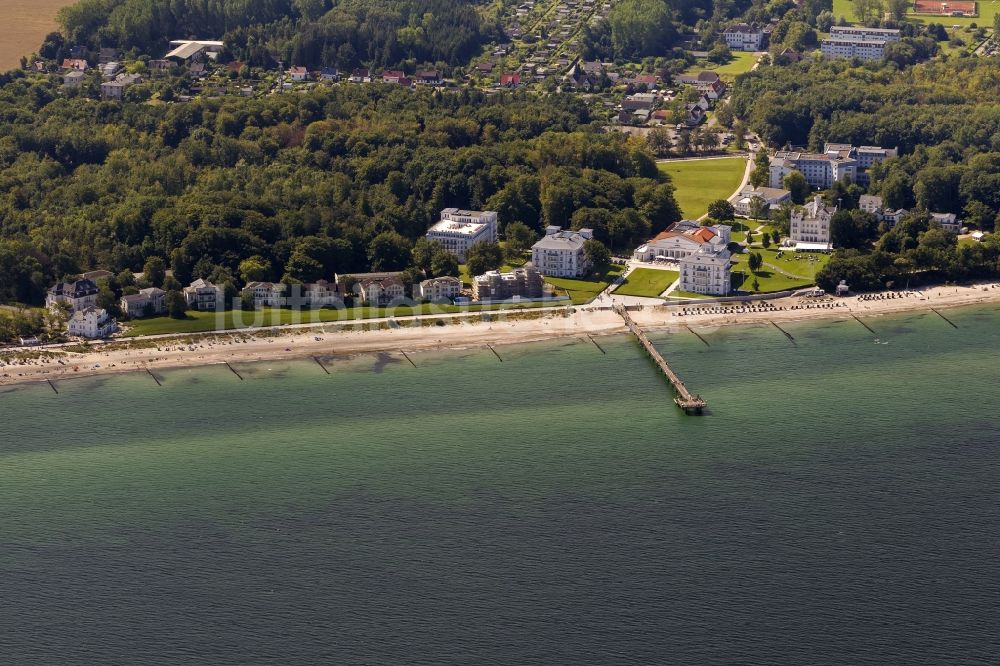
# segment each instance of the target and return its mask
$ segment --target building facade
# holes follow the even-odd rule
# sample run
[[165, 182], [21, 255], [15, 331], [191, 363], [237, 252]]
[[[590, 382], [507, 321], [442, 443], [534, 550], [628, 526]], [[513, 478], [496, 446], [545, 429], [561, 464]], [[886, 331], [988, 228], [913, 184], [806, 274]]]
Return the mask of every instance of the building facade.
[[728, 294], [731, 289], [731, 253], [723, 246], [705, 245], [695, 252], [685, 257], [680, 260], [680, 277], [679, 288], [684, 291], [701, 294], [723, 296]]
[[399, 278], [393, 277], [373, 278], [360, 281], [355, 285], [355, 291], [363, 305], [374, 306], [385, 306], [405, 300], [405, 288], [403, 283]]
[[115, 319], [111, 318], [103, 308], [90, 307], [74, 312], [68, 323], [68, 335], [94, 339], [108, 337], [117, 330], [117, 323]]
[[89, 279], [84, 278], [72, 282], [58, 283], [49, 289], [46, 298], [46, 306], [50, 309], [55, 309], [64, 304], [69, 306], [72, 313], [96, 305], [98, 290], [96, 283]]
[[738, 23], [728, 27], [723, 31], [723, 36], [730, 50], [747, 51], [761, 51], [767, 48], [771, 29], [771, 25], [762, 25], [755, 23]]
[[791, 193], [785, 189], [765, 187], [758, 188], [748, 185], [742, 190], [733, 203], [735, 211], [739, 215], [747, 217], [751, 216], [753, 200], [756, 197], [762, 199], [765, 216], [769, 216], [771, 210], [779, 208], [783, 203], [791, 201]]
[[471, 211], [454, 208], [447, 208], [441, 211], [440, 221], [433, 225], [426, 235], [429, 240], [439, 242], [462, 262], [466, 261], [466, 254], [469, 248], [478, 243], [497, 242], [497, 213], [493, 211]]
[[581, 229], [576, 232], [563, 230], [557, 226], [551, 226], [546, 228], [546, 235], [532, 246], [532, 263], [535, 270], [546, 276], [565, 277], [581, 277], [587, 275], [593, 268], [584, 251], [584, 243], [594, 237], [591, 229]]
[[724, 225], [716, 225], [702, 228], [697, 222], [682, 220], [637, 248], [633, 253], [633, 258], [638, 261], [647, 262], [670, 260], [677, 261], [699, 251], [703, 246], [724, 247], [730, 242], [731, 227]]
[[794, 243], [797, 250], [811, 250], [822, 251], [832, 249], [831, 242], [831, 221], [838, 208], [825, 205], [821, 196], [817, 195], [802, 208], [793, 211], [791, 215], [789, 240]]
[[517, 298], [528, 298], [533, 299], [540, 298], [544, 295], [543, 279], [541, 273], [530, 263], [506, 273], [494, 271], [475, 277], [473, 281], [473, 299], [480, 301], [489, 300], [493, 301]]
[[187, 305], [201, 311], [209, 311], [219, 309], [224, 305], [224, 294], [223, 289], [206, 280], [199, 278], [183, 289], [183, 294], [185, 298]]
[[461, 280], [455, 277], [447, 276], [425, 280], [419, 283], [416, 288], [416, 298], [435, 302], [440, 301], [449, 301], [461, 295], [463, 284]]
[[123, 296], [120, 302], [122, 313], [129, 318], [136, 318], [165, 313], [166, 311], [165, 291], [158, 288], [141, 289], [138, 294]]
[[864, 186], [869, 182], [867, 170], [876, 163], [898, 155], [898, 149], [873, 146], [855, 147], [849, 144], [826, 143], [823, 153], [805, 153], [794, 151], [777, 151], [770, 161], [769, 176], [769, 187], [774, 188], [783, 188], [784, 178], [793, 171], [800, 171], [810, 186], [817, 189], [829, 189], [834, 183], [846, 179]]
[[854, 26], [831, 26], [830, 36], [821, 42], [821, 52], [825, 58], [856, 58], [868, 61], [881, 60], [884, 56], [885, 48], [888, 43], [899, 41], [901, 32], [897, 29], [870, 28]]

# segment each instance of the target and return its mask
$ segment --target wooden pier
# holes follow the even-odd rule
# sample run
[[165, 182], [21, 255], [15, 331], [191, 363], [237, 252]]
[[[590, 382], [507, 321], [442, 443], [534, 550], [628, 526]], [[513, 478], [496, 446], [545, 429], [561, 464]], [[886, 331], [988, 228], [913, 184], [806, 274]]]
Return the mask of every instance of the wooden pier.
[[707, 405], [706, 401], [698, 395], [692, 394], [679, 377], [670, 367], [663, 357], [656, 349], [640, 326], [633, 321], [628, 312], [623, 306], [617, 305], [613, 308], [624, 320], [631, 333], [635, 335], [641, 344], [676, 391], [677, 395], [674, 399], [675, 404], [689, 414], [701, 414]]

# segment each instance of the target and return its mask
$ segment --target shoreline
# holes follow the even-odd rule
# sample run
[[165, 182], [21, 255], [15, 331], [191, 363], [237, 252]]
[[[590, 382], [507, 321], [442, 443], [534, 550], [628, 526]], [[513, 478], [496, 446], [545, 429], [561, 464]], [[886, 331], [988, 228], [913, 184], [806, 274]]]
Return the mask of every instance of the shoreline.
[[[427, 317], [398, 318], [398, 326], [368, 330], [327, 330], [348, 328], [327, 323], [307, 328], [245, 332], [239, 330], [179, 335], [164, 339], [124, 338], [101, 344], [83, 353], [59, 348], [26, 348], [16, 352], [36, 358], [4, 361], [0, 371], [0, 387], [93, 376], [294, 359], [350, 357], [366, 354], [458, 350], [530, 343], [562, 338], [627, 334], [622, 318], [594, 303], [570, 310], [537, 311], [525, 319], [512, 314], [493, 314], [490, 322], [471, 316], [446, 318], [444, 326], [426, 325]], [[890, 298], [884, 293], [819, 301], [789, 297], [753, 303], [761, 311], [740, 312], [741, 303], [689, 303], [664, 307], [646, 307], [631, 313], [636, 322], [650, 332], [686, 331], [686, 327], [754, 326], [858, 317], [873, 317], [995, 303], [1000, 304], [1000, 284], [984, 283], [968, 286], [935, 287]], [[826, 307], [801, 307], [806, 303], [833, 304]], [[351, 327], [363, 326], [365, 322], [355, 322]]]

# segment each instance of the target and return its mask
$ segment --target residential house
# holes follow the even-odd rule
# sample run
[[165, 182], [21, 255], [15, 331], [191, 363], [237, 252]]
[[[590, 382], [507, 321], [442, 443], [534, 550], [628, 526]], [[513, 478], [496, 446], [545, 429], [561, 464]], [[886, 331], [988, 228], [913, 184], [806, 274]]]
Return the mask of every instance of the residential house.
[[763, 200], [765, 215], [769, 216], [770, 211], [780, 208], [781, 204], [791, 201], [791, 193], [785, 189], [765, 187], [755, 188], [750, 184], [742, 189], [733, 202], [736, 213], [741, 216], [750, 217], [752, 208], [752, 201], [756, 196]]
[[154, 74], [158, 74], [169, 73], [177, 67], [177, 62], [173, 60], [163, 59], [155, 59], [148, 62], [147, 66], [150, 72]]
[[90, 68], [86, 60], [81, 58], [69, 58], [63, 60], [62, 67], [64, 70], [85, 72]]
[[445, 301], [449, 301], [461, 295], [463, 284], [461, 280], [457, 278], [449, 276], [434, 278], [422, 281], [417, 285], [415, 294], [417, 298], [434, 302]]
[[119, 53], [118, 49], [111, 47], [102, 47], [99, 52], [99, 58], [98, 60], [99, 64], [104, 64], [119, 60]]
[[770, 24], [748, 23], [737, 23], [726, 28], [723, 32], [723, 37], [731, 50], [740, 51], [761, 51], [767, 48], [770, 34], [773, 28]]
[[880, 221], [885, 222], [891, 227], [898, 223], [905, 215], [910, 214], [907, 209], [899, 209], [895, 210], [887, 209], [884, 206], [882, 197], [873, 195], [865, 195], [859, 197], [859, 208], [876, 216]]
[[679, 288], [683, 291], [701, 294], [723, 296], [728, 294], [731, 289], [731, 252], [723, 245], [705, 244], [696, 251], [680, 259], [680, 277]]
[[100, 88], [102, 99], [108, 100], [121, 101], [127, 88], [134, 84], [142, 82], [141, 76], [137, 74], [121, 74], [115, 80], [103, 82]]
[[94, 339], [108, 337], [117, 330], [117, 321], [110, 317], [105, 309], [92, 306], [73, 313], [68, 322], [68, 335]]
[[442, 84], [441, 73], [437, 70], [418, 70], [415, 75], [415, 83], [422, 85], [426, 85], [437, 86]]
[[465, 261], [467, 250], [477, 243], [490, 242], [497, 242], [497, 213], [493, 211], [471, 211], [454, 208], [447, 208], [441, 211], [440, 220], [428, 230], [426, 237], [431, 241], [437, 240], [450, 252], [456, 255], [460, 261]]
[[138, 294], [123, 296], [120, 302], [121, 311], [127, 318], [136, 318], [165, 313], [167, 309], [165, 298], [167, 293], [163, 290], [155, 287], [140, 290]]
[[249, 298], [255, 307], [282, 307], [285, 303], [285, 293], [286, 285], [282, 283], [276, 283], [261, 281], [253, 281], [247, 283], [243, 290], [243, 298]]
[[339, 289], [337, 284], [321, 279], [313, 283], [308, 283], [302, 286], [302, 296], [307, 307], [316, 308], [335, 306], [339, 306], [343, 304], [343, 292]]
[[794, 246], [796, 251], [828, 251], [832, 249], [831, 240], [831, 223], [833, 215], [837, 212], [837, 208], [826, 205], [818, 194], [802, 208], [794, 210], [791, 215], [789, 240]]
[[353, 71], [349, 78], [350, 83], [371, 83], [371, 77], [370, 70], [366, 68], [358, 68]]
[[100, 65], [99, 68], [101, 75], [104, 80], [113, 80], [122, 69], [122, 65], [118, 62], [114, 61]]
[[56, 284], [48, 290], [46, 298], [46, 307], [53, 310], [57, 309], [62, 305], [68, 305], [73, 312], [82, 310], [96, 305], [97, 300], [98, 288], [93, 280], [83, 278], [70, 282], [64, 282]]
[[308, 71], [305, 67], [301, 66], [294, 66], [289, 68], [288, 72], [290, 77], [292, 81], [299, 82], [305, 81], [308, 77]]
[[490, 271], [473, 279], [473, 299], [479, 301], [498, 301], [514, 299], [534, 299], [541, 298], [544, 294], [543, 279], [541, 274], [530, 262], [523, 267], [504, 273], [496, 271]]
[[355, 286], [355, 292], [360, 298], [361, 304], [371, 306], [386, 306], [405, 300], [405, 287], [402, 281], [397, 277], [387, 277], [385, 278], [370, 278], [359, 281]]
[[182, 290], [188, 306], [203, 311], [208, 311], [221, 309], [224, 304], [224, 292], [222, 288], [200, 277]]
[[320, 79], [325, 82], [336, 82], [339, 78], [339, 74], [336, 68], [329, 67], [325, 67], [320, 70]]
[[401, 84], [404, 80], [408, 81], [404, 72], [399, 70], [385, 70], [382, 74], [382, 82], [392, 84]]
[[930, 215], [932, 221], [938, 222], [944, 230], [959, 234], [961, 230], [961, 222], [954, 213], [936, 213], [932, 212]]
[[696, 252], [705, 245], [725, 247], [731, 240], [731, 227], [727, 225], [717, 225], [703, 227], [692, 221], [681, 221], [637, 248], [633, 253], [633, 258], [638, 261], [647, 262], [670, 260], [678, 260]]
[[515, 88], [521, 86], [521, 75], [517, 73], [503, 73], [500, 78], [500, 87], [511, 88]]
[[63, 75], [63, 84], [66, 89], [77, 89], [81, 87], [84, 81], [86, 76], [84, 72], [76, 70], [72, 70]]
[[593, 232], [590, 228], [577, 231], [564, 231], [558, 226], [548, 226], [544, 237], [532, 246], [532, 264], [542, 275], [561, 277], [581, 277], [587, 275], [593, 268], [583, 249], [586, 241], [593, 238]]

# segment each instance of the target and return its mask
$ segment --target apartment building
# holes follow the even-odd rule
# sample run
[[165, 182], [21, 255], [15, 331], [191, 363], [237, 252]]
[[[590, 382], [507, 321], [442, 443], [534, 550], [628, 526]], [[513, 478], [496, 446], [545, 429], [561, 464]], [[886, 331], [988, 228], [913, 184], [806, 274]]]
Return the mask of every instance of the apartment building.
[[460, 261], [464, 262], [469, 248], [478, 243], [497, 241], [497, 213], [493, 211], [472, 211], [453, 208], [445, 208], [440, 215], [440, 221], [433, 225], [426, 235], [427, 239], [438, 241], [450, 252], [456, 255]]
[[474, 278], [473, 283], [473, 298], [478, 301], [489, 300], [495, 301], [516, 298], [526, 298], [535, 299], [543, 296], [543, 279], [541, 273], [529, 262], [523, 267], [504, 273], [492, 271]]
[[680, 259], [680, 279], [679, 288], [684, 291], [702, 294], [723, 296], [728, 294], [731, 289], [731, 254], [725, 246], [709, 245], [704, 245], [695, 252]]
[[593, 268], [584, 251], [584, 245], [586, 241], [593, 238], [593, 230], [581, 228], [578, 232], [564, 231], [558, 226], [549, 226], [546, 230], [546, 235], [532, 246], [532, 264], [542, 275], [560, 277], [583, 277]]
[[880, 60], [884, 57], [885, 48], [888, 43], [899, 41], [901, 31], [894, 29], [870, 28], [851, 26], [832, 26], [830, 37], [821, 41], [821, 52], [825, 57], [834, 58], [856, 58], [869, 61]]

